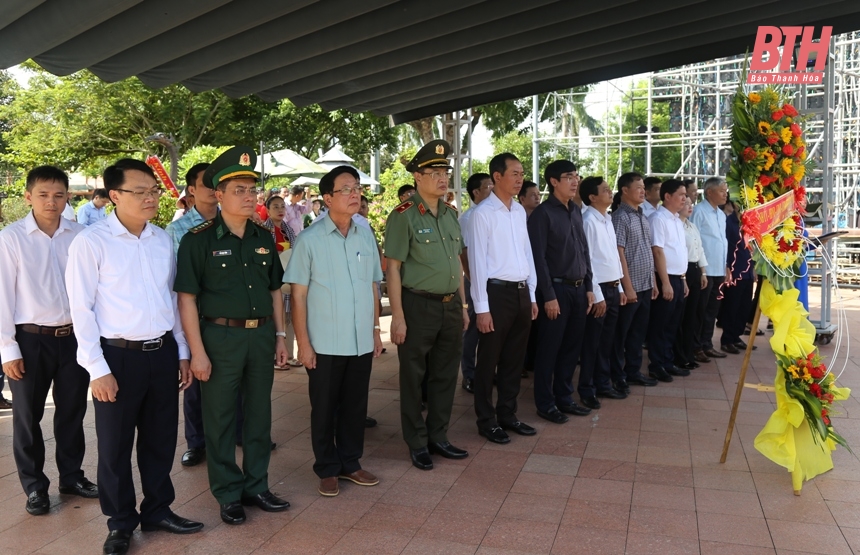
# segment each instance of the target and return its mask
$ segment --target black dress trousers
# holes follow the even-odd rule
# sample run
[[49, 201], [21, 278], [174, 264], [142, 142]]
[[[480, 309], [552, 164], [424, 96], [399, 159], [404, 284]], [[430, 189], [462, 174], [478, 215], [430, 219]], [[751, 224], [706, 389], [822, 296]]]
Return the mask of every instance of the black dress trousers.
[[697, 263], [689, 263], [686, 275], [689, 293], [683, 304], [683, 315], [681, 325], [675, 339], [674, 354], [674, 361], [677, 366], [694, 362], [695, 351], [699, 348], [701, 341], [698, 334], [700, 326], [699, 313], [700, 298], [703, 291], [701, 287], [701, 270]]
[[604, 283], [600, 285], [606, 305], [606, 310], [603, 316], [596, 318], [590, 313], [586, 318], [584, 339], [580, 358], [580, 373], [577, 391], [582, 398], [594, 397], [597, 392], [604, 392], [613, 389], [610, 372], [610, 364], [620, 306], [620, 295], [617, 285], [610, 283]]

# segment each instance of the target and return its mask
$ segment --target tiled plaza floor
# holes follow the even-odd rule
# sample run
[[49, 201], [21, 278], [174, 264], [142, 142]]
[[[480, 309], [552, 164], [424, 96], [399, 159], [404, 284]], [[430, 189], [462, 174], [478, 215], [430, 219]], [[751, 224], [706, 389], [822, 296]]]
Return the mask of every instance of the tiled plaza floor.
[[[388, 352], [374, 363], [370, 395], [370, 414], [379, 420], [379, 426], [367, 431], [363, 466], [381, 477], [378, 487], [365, 488], [342, 482], [339, 497], [321, 498], [312, 469], [306, 373], [302, 370], [276, 373], [273, 395], [273, 438], [278, 444], [269, 468], [272, 490], [291, 501], [291, 510], [273, 515], [249, 508], [247, 523], [234, 528], [221, 523], [216, 502], [208, 491], [206, 465], [185, 469], [178, 463], [185, 446], [181, 431], [173, 474], [176, 491], [175, 512], [206, 523], [202, 533], [188, 536], [135, 532], [131, 553], [138, 554], [384, 554], [621, 554], [782, 555], [802, 553], [841, 554], [860, 553], [860, 461], [842, 448], [834, 454], [835, 469], [805, 484], [800, 498], [793, 495], [789, 473], [762, 457], [753, 447], [753, 440], [773, 409], [773, 394], [745, 388], [727, 464], [718, 463], [741, 362], [740, 354], [705, 365], [690, 376], [654, 388], [632, 387], [632, 395], [624, 401], [605, 400], [603, 409], [563, 425], [553, 425], [536, 417], [530, 380], [523, 380], [518, 415], [539, 430], [535, 437], [514, 436], [505, 447], [489, 443], [477, 434], [471, 396], [458, 387], [449, 439], [470, 452], [468, 460], [452, 461], [434, 457], [435, 469], [425, 473], [412, 467], [400, 433], [396, 348], [388, 343]], [[28, 516], [13, 462], [11, 412], [0, 411], [0, 554], [99, 554], [107, 529], [97, 501], [59, 495], [52, 483], [50, 515], [39, 517]], [[856, 396], [843, 404], [833, 424], [860, 453], [860, 405]], [[765, 340], [759, 336], [746, 382], [772, 384], [775, 363]], [[844, 292], [848, 329], [860, 336], [860, 291]], [[95, 480], [96, 449], [92, 410], [88, 411], [86, 473]], [[860, 364], [850, 359], [840, 382], [860, 393]], [[851, 353], [859, 352], [860, 342], [851, 337]], [[834, 353], [832, 345], [821, 348], [825, 356]], [[47, 469], [56, 477], [52, 454]]]

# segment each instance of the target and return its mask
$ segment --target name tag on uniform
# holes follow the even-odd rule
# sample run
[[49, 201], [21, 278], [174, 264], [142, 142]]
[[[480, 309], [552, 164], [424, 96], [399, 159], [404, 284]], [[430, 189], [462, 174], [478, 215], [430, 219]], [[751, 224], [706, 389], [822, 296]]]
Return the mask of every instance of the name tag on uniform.
[[423, 234], [432, 233], [433, 229], [432, 228], [429, 228], [425, 229], [420, 229], [418, 230], [418, 234]]
[[228, 256], [232, 255], [232, 251], [230, 250], [220, 250], [218, 251], [213, 251], [212, 254], [215, 257], [224, 256]]
[[262, 255], [269, 254], [270, 250], [262, 247], [255, 249], [255, 252]]

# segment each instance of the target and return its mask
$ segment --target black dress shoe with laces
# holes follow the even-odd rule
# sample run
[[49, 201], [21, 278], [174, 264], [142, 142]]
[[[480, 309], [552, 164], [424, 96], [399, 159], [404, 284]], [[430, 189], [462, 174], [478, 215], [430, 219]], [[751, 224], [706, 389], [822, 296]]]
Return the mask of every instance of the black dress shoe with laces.
[[450, 459], [463, 459], [468, 457], [468, 452], [453, 446], [450, 442], [446, 441], [444, 442], [432, 442], [428, 443], [428, 449], [430, 453], [441, 455], [442, 457]]
[[166, 518], [159, 522], [155, 523], [141, 523], [141, 530], [145, 532], [154, 531], [164, 531], [176, 534], [191, 534], [199, 531], [204, 527], [203, 523], [193, 521], [179, 516], [171, 512]]
[[376, 419], [368, 416], [366, 416], [365, 421], [365, 428], [371, 428], [376, 427], [378, 423]]
[[673, 381], [672, 376], [665, 370], [661, 368], [654, 368], [649, 370], [649, 375], [650, 377], [659, 381], [668, 383]]
[[410, 450], [410, 455], [413, 466], [422, 470], [429, 470], [433, 469], [433, 463], [427, 447]]
[[601, 408], [601, 404], [599, 400], [595, 397], [581, 397], [581, 404], [586, 407], [593, 410], [598, 410]]
[[[744, 341], [740, 341], [734, 344], [734, 346], [738, 349], [742, 351], [746, 350], [748, 346], [747, 343], [743, 342]], [[757, 346], [753, 345], [752, 349], [755, 350], [757, 349]]]
[[558, 409], [562, 412], [567, 414], [571, 414], [577, 416], [584, 416], [590, 414], [591, 409], [586, 407], [581, 406], [574, 402], [569, 403], [571, 404], [562, 404], [558, 405]]
[[266, 512], [278, 512], [286, 510], [290, 507], [290, 503], [276, 496], [268, 490], [251, 497], [242, 497], [241, 501], [242, 505], [249, 506], [255, 506]]
[[673, 365], [673, 366], [665, 368], [665, 371], [669, 374], [673, 376], [685, 377], [690, 375], [690, 370], [677, 367]]
[[613, 389], [619, 392], [624, 392], [625, 396], [630, 394], [630, 388], [627, 380], [618, 380], [613, 383]]
[[544, 419], [557, 424], [562, 424], [568, 422], [569, 418], [555, 407], [552, 407], [549, 411], [545, 412], [537, 409], [538, 416]]
[[726, 358], [727, 356], [726, 354], [715, 350], [715, 349], [711, 348], [703, 351], [703, 352], [707, 357], [714, 358]]
[[72, 485], [65, 486], [63, 485], [59, 486], [59, 493], [64, 494], [77, 495], [81, 497], [93, 499], [94, 498], [98, 498], [98, 486], [85, 478], [82, 478]]
[[206, 456], [205, 446], [200, 448], [190, 448], [184, 453], [181, 459], [181, 465], [187, 467], [196, 466], [204, 460]]
[[50, 508], [50, 501], [47, 490], [38, 490], [30, 493], [28, 496], [25, 508], [28, 513], [32, 515], [42, 515], [48, 513]]
[[474, 379], [464, 378], [462, 382], [462, 388], [469, 393], [474, 393]]
[[243, 506], [239, 501], [232, 502], [220, 505], [220, 516], [223, 522], [230, 525], [237, 525], [245, 522], [246, 516]]
[[645, 376], [640, 373], [638, 373], [633, 376], [628, 376], [626, 381], [632, 384], [637, 385], [641, 385], [647, 387], [652, 387], [657, 385], [658, 381], [651, 377]]
[[510, 438], [500, 426], [496, 426], [491, 428], [479, 429], [479, 434], [494, 443], [501, 444], [506, 444], [510, 442]]
[[514, 432], [520, 435], [527, 436], [535, 435], [537, 433], [534, 428], [520, 421], [516, 420], [517, 421], [505, 422], [499, 422], [500, 426], [505, 430], [509, 430]]
[[628, 394], [615, 388], [604, 390], [598, 390], [595, 395], [598, 397], [621, 400], [627, 398]]
[[127, 553], [129, 548], [130, 539], [132, 535], [132, 531], [124, 530], [112, 530], [109, 533], [103, 546], [103, 553], [106, 555], [123, 555]]

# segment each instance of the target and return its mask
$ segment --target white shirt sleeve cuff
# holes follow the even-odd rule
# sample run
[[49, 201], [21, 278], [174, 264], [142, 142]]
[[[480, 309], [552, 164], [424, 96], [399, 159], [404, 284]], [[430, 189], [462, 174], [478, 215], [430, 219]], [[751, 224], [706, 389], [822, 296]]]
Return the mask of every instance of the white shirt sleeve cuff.
[[89, 365], [85, 366], [90, 375], [91, 381], [93, 381], [111, 373], [110, 369], [103, 357], [102, 357]]
[[0, 358], [4, 362], [10, 362], [15, 360], [22, 359], [22, 355], [19, 347], [17, 343], [14, 342], [0, 349]]
[[478, 314], [486, 313], [490, 312], [489, 303], [487, 302], [474, 302], [474, 309], [477, 315]]
[[595, 304], [598, 303], [602, 302], [606, 299], [605, 298], [602, 292], [602, 288], [598, 284], [597, 286], [593, 288], [593, 292], [595, 299]]

